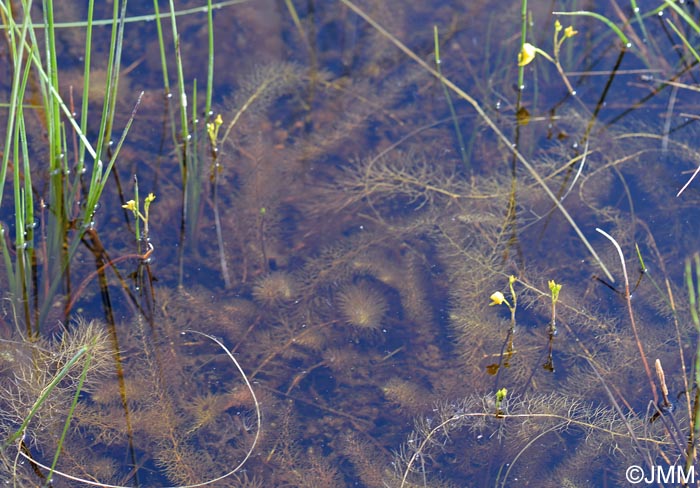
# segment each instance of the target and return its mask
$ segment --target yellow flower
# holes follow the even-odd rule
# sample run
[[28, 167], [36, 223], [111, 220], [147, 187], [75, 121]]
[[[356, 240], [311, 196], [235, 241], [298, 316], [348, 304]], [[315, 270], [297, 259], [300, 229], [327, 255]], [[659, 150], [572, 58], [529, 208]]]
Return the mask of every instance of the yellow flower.
[[537, 51], [535, 46], [529, 43], [524, 43], [522, 47], [521, 51], [518, 55], [518, 66], [524, 66], [528, 64], [534, 60]]
[[491, 300], [490, 306], [499, 305], [500, 305], [506, 302], [506, 300], [502, 292], [498, 291], [496, 291], [490, 296], [490, 300]]
[[565, 28], [564, 33], [564, 38], [569, 38], [574, 36], [579, 33], [571, 26], [569, 26]]
[[126, 204], [122, 205], [122, 208], [124, 208], [128, 210], [135, 211], [136, 207], [136, 204], [134, 200], [128, 200]]

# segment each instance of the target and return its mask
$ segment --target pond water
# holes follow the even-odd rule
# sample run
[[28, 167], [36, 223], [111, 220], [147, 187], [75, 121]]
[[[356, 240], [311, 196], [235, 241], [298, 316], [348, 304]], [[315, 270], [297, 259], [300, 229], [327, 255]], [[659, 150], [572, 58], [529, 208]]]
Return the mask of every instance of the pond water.
[[[6, 240], [3, 280], [4, 314], [0, 326], [1, 480], [21, 486], [193, 486], [213, 480], [212, 486], [388, 487], [445, 486], [627, 487], [627, 468], [636, 464], [652, 486], [665, 486], [656, 476], [686, 465], [695, 398], [692, 376], [697, 338], [684, 269], [697, 248], [699, 182], [688, 183], [697, 165], [697, 62], [690, 49], [698, 40], [688, 20], [698, 16], [694, 3], [634, 13], [633, 2], [603, 11], [593, 2], [531, 2], [526, 17], [528, 43], [540, 49], [519, 78], [522, 14], [519, 2], [328, 1], [284, 2], [262, 1], [219, 3], [213, 13], [214, 46], [211, 113], [205, 114], [209, 56], [207, 15], [200, 2], [175, 2], [185, 96], [179, 95], [171, 18], [162, 22], [171, 95], [166, 97], [157, 28], [150, 4], [127, 6], [112, 151], [136, 106], [135, 116], [90, 226], [79, 225], [88, 181], [74, 180], [77, 139], [66, 122], [66, 226], [55, 228], [51, 178], [39, 161], [49, 159], [43, 110], [28, 106], [25, 114], [36, 212], [33, 241], [18, 252], [12, 177], [8, 176], [0, 209]], [[61, 96], [80, 108], [86, 25], [56, 28]], [[96, 139], [107, 74], [110, 26], [95, 26], [86, 137]], [[629, 37], [625, 42], [600, 18], [551, 14], [579, 10], [604, 14]], [[88, 13], [82, 9], [55, 10], [57, 22], [83, 21]], [[17, 255], [32, 255], [23, 296]], [[140, 202], [141, 217], [124, 207], [130, 199]], [[95, 16], [110, 19], [111, 5], [103, 5]], [[10, 99], [9, 81], [4, 80], [3, 101]], [[155, 195], [146, 214], [144, 197]], [[39, 81], [28, 92], [39, 98]]]

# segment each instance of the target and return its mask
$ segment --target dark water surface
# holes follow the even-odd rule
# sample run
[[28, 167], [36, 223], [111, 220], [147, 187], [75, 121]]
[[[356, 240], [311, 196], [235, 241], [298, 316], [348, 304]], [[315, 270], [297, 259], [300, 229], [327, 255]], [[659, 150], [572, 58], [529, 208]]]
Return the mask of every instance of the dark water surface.
[[[179, 96], [165, 97], [155, 22], [141, 21], [126, 25], [116, 131], [121, 131], [142, 89], [144, 96], [95, 220], [94, 229], [113, 263], [100, 290], [93, 247], [81, 246], [71, 268], [72, 288], [60, 292], [35, 345], [27, 342], [21, 314], [13, 315], [10, 298], [0, 331], [3, 436], [12, 434], [47, 384], [87, 342], [92, 363], [57, 464], [58, 471], [99, 485], [152, 486], [196, 485], [229, 473], [254, 449], [241, 470], [213, 485], [256, 487], [511, 486], [566, 487], [626, 486], [625, 469], [684, 466], [689, 427], [695, 340], [683, 271], [686, 259], [698, 250], [698, 181], [676, 196], [697, 165], [697, 64], [668, 24], [678, 25], [694, 44], [692, 30], [673, 12], [644, 17], [642, 30], [628, 4], [603, 12], [595, 2], [531, 2], [528, 41], [554, 56], [555, 19], [579, 32], [562, 43], [558, 59], [576, 94], [571, 96], [556, 66], [540, 54], [524, 69], [524, 90], [517, 91], [521, 20], [518, 2], [364, 1], [357, 6], [432, 68], [436, 67], [433, 26], [438, 27], [442, 73], [480, 104], [482, 115], [345, 4], [335, 1], [295, 2], [301, 32], [285, 2], [257, 0], [215, 10], [214, 113], [202, 115], [207, 69], [206, 14], [177, 17], [189, 112], [196, 101], [198, 118], [185, 145], [180, 135]], [[32, 458], [50, 466], [80, 377], [82, 360], [51, 394], [28, 427], [25, 443]], [[62, 87], [82, 86], [84, 28], [59, 29]], [[155, 193], [148, 220], [153, 253], [144, 262], [134, 239], [133, 216], [121, 206], [134, 195], [134, 174], [142, 197]], [[93, 61], [94, 104], [101, 100], [109, 30], [100, 26]], [[2, 479], [28, 486], [42, 484], [47, 471], [24, 460]], [[580, 9], [604, 13], [630, 37], [630, 50], [599, 19], [551, 15]], [[210, 335], [229, 348], [252, 384], [262, 417], [259, 436], [255, 401], [233, 362], [214, 341], [191, 330]], [[626, 260], [634, 325], [628, 311], [623, 273], [615, 246], [594, 229], [601, 228], [617, 240]], [[600, 259], [600, 264], [543, 188], [545, 184], [570, 215]], [[674, 409], [665, 406], [654, 364], [660, 358]], [[223, 117], [214, 153], [204, 123]], [[12, 222], [12, 203], [7, 190], [0, 209], [3, 222]], [[562, 285], [554, 322], [549, 280]], [[29, 148], [42, 158], [41, 129], [35, 128]], [[61, 11], [58, 20], [84, 19], [84, 11]], [[152, 6], [128, 5], [129, 16], [151, 13]], [[81, 483], [54, 474], [53, 486], [77, 486]], [[501, 291], [509, 305], [489, 306], [491, 294]], [[174, 54], [169, 51], [170, 84], [176, 86]], [[163, 23], [167, 47], [173, 51], [169, 20]], [[179, 162], [188, 160], [186, 184]], [[636, 245], [648, 271], [642, 275]], [[200, 5], [182, 1], [177, 11]], [[45, 190], [38, 174], [36, 198]], [[3, 455], [14, 460], [14, 442]], [[68, 318], [60, 311], [74, 299]], [[515, 147], [530, 167], [515, 158]], [[664, 412], [654, 417], [655, 400]]]

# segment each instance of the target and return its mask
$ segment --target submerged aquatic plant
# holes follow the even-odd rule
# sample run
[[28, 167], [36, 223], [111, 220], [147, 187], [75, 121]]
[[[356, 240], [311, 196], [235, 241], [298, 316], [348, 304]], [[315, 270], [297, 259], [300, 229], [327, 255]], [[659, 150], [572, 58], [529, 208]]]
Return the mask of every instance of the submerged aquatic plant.
[[388, 309], [387, 301], [379, 290], [367, 283], [359, 283], [357, 284], [349, 284], [339, 291], [336, 299], [341, 314], [347, 323], [359, 330], [368, 331], [377, 330], [381, 327], [383, 318]]
[[[224, 483], [303, 486], [448, 486], [452, 483], [508, 487], [516, 477], [554, 486], [614, 484], [620, 476], [590, 473], [601, 466], [680, 459], [691, 467], [696, 454], [688, 443], [695, 407], [683, 346], [694, 333], [686, 324], [687, 307], [679, 304], [678, 265], [692, 243], [655, 243], [661, 233], [676, 234], [694, 216], [696, 201], [661, 203], [659, 161], [672, 155], [685, 162], [697, 159], [692, 136], [670, 134], [665, 151], [657, 147], [663, 137], [639, 125], [624, 130], [605, 126], [605, 108], [629, 102], [581, 81], [578, 101], [544, 99], [541, 94], [561, 91], [562, 80], [539, 69], [532, 91], [513, 93], [515, 43], [503, 31], [528, 24], [528, 9], [502, 10], [483, 46], [488, 60], [469, 46], [484, 33], [461, 29], [479, 11], [455, 12], [426, 3], [368, 2], [372, 24], [357, 22], [355, 3], [347, 11], [319, 1], [309, 13], [287, 4], [292, 19], [284, 19], [262, 0], [207, 14], [206, 38], [212, 42], [214, 21], [222, 20], [237, 36], [216, 46], [230, 66], [219, 72], [232, 94], [203, 95], [187, 85], [182, 54], [196, 46], [180, 42], [184, 32], [196, 32], [201, 26], [169, 12], [170, 26], [158, 24], [163, 65], [174, 64], [167, 53], [172, 39], [178, 83], [167, 106], [163, 157], [134, 157], [163, 166], [138, 165], [139, 181], [150, 181], [159, 199], [150, 216], [125, 200], [102, 206], [106, 215], [125, 203], [139, 226], [148, 219], [150, 236], [159, 240], [157, 261], [130, 287], [116, 278], [137, 318], [103, 328], [111, 344], [104, 376], [79, 368], [90, 352], [79, 347], [59, 365], [44, 358], [59, 346], [52, 342], [0, 356], [16, 410], [2, 425], [8, 438], [15, 434], [48, 383], [61, 376], [25, 428], [32, 460], [79, 477], [112, 484], [134, 484], [119, 473], [138, 473], [141, 485], [197, 484], [226, 475], [242, 461], [246, 466]], [[596, 225], [610, 229], [625, 253], [637, 243], [666, 286], [651, 287], [649, 272], [622, 293], [602, 283], [615, 254], [591, 232]], [[127, 232], [113, 220], [117, 245], [88, 228], [102, 288], [79, 290], [111, 302], [105, 268], [121, 262], [106, 252], [130, 246]], [[562, 41], [575, 33], [560, 27], [549, 49], [534, 28], [520, 39], [565, 56], [567, 69], [593, 69], [591, 54]], [[640, 359], [645, 353], [659, 359], [669, 393], [655, 400]], [[407, 64], [395, 46], [418, 61], [437, 43], [440, 70]], [[227, 357], [213, 350], [187, 329], [201, 330], [212, 341], [234, 345]], [[639, 190], [668, 217], [659, 223], [632, 193]], [[37, 484], [36, 475], [16, 465], [9, 480]], [[510, 318], [488, 306], [488, 294], [508, 279], [508, 288], [491, 295], [491, 302], [509, 307]], [[23, 236], [3, 252], [12, 271]], [[477, 111], [473, 118], [443, 87], [455, 91]], [[18, 169], [13, 181], [27, 196], [34, 191]], [[667, 405], [684, 386], [686, 400], [673, 411]], [[0, 452], [8, 466], [14, 466], [15, 443]], [[408, 21], [430, 15], [432, 21], [423, 32]], [[248, 373], [231, 373], [225, 358], [237, 360]], [[575, 27], [596, 45], [590, 25], [582, 21]], [[34, 374], [37, 379], [20, 395], [14, 387]], [[128, 470], [111, 455], [116, 451], [129, 453]], [[534, 13], [534, 25], [552, 25], [554, 19]], [[635, 332], [622, 310], [633, 304]], [[105, 316], [127, 315], [121, 302]], [[341, 32], [346, 42], [326, 43], [327, 37]], [[303, 39], [304, 49], [289, 49], [296, 35]], [[583, 104], [593, 96], [602, 98], [595, 109]], [[25, 316], [32, 301], [17, 300]], [[265, 29], [276, 22], [283, 27], [274, 35]], [[266, 39], [245, 50], [255, 34]], [[52, 418], [47, 407], [70, 416]], [[17, 330], [0, 321], [0, 333]], [[596, 63], [611, 61], [604, 49]], [[620, 201], [619, 180], [629, 196]], [[414, 434], [403, 431], [415, 419]], [[199, 275], [205, 283], [189, 285]]]

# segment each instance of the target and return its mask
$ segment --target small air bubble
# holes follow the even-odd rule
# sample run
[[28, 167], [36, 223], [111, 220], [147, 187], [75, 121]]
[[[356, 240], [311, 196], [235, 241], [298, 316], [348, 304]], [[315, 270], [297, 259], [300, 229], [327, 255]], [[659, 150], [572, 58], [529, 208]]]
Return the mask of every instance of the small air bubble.
[[663, 10], [662, 12], [661, 10], [658, 14], [659, 17], [663, 16], [664, 14]]
[[632, 43], [629, 42], [624, 46], [628, 49], [630, 49], [632, 47]]
[[571, 93], [572, 96], [576, 96], [577, 93], [576, 90], [572, 90]]
[[495, 109], [498, 110], [502, 109], [501, 108], [501, 102], [502, 101], [498, 100], [495, 105]]
[[638, 13], [640, 11], [639, 7], [636, 7], [632, 10], [634, 10], [634, 13]]

